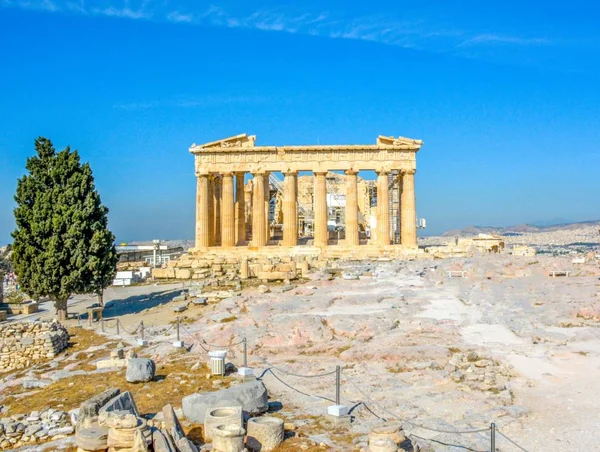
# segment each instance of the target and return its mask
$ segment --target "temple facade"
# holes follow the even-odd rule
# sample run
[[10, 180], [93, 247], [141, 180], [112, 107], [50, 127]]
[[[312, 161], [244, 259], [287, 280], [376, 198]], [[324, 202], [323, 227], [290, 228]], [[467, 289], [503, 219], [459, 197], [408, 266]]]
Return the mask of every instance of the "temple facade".
[[[223, 248], [246, 247], [256, 249], [270, 245], [293, 247], [299, 246], [298, 172], [312, 172], [314, 180], [313, 206], [311, 217], [312, 246], [321, 248], [331, 246], [328, 202], [327, 173], [331, 171], [344, 172], [346, 181], [343, 208], [344, 212], [343, 239], [335, 242], [338, 246], [349, 247], [368, 246], [387, 247], [392, 245], [410, 249], [417, 248], [417, 230], [415, 190], [416, 156], [423, 141], [399, 137], [379, 136], [375, 145], [256, 146], [256, 137], [243, 134], [201, 145], [191, 145], [190, 152], [195, 156], [195, 173], [197, 180], [195, 251], [200, 252], [216, 245]], [[376, 196], [376, 220], [365, 238], [361, 241], [357, 189], [357, 174], [371, 169], [377, 173]], [[275, 237], [270, 223], [272, 182], [282, 191], [281, 209], [283, 214], [282, 237]], [[398, 240], [394, 242], [390, 219], [390, 186], [398, 186]], [[284, 180], [280, 183], [272, 177], [273, 173], [281, 173]], [[246, 174], [251, 174], [252, 178], [245, 184]]]

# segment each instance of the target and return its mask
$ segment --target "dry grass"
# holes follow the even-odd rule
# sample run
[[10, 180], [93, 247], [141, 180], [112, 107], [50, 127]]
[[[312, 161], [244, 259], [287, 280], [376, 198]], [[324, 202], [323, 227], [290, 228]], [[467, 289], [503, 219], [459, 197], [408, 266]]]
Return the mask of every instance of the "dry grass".
[[[21, 387], [13, 387], [9, 396], [3, 399], [2, 404], [8, 406], [11, 414], [23, 414], [46, 407], [53, 407], [68, 410], [78, 407], [81, 403], [96, 394], [112, 387], [131, 392], [141, 413], [145, 414], [158, 412], [168, 403], [180, 406], [182, 397], [196, 392], [214, 390], [212, 384], [217, 380], [223, 380], [223, 388], [228, 386], [229, 377], [207, 379], [208, 368], [204, 366], [194, 372], [189, 369], [197, 360], [197, 356], [174, 352], [166, 358], [157, 363], [156, 378], [149, 383], [134, 384], [126, 382], [124, 368], [118, 371], [102, 373], [91, 373], [64, 378], [39, 391], [30, 392]], [[81, 360], [75, 369], [94, 370], [95, 366], [88, 361], [109, 355], [108, 349], [92, 353], [84, 353], [87, 348], [98, 345], [116, 343], [83, 328], [77, 328], [72, 331], [72, 344], [67, 353], [80, 352]], [[63, 361], [61, 366], [67, 363]]]

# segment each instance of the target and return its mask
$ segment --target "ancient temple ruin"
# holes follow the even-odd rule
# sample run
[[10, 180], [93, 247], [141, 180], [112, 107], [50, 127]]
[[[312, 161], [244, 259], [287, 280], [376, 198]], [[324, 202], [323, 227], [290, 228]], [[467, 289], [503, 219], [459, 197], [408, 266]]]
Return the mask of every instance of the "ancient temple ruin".
[[[288, 247], [308, 245], [321, 249], [332, 246], [351, 248], [361, 246], [417, 249], [415, 187], [416, 155], [422, 145], [422, 141], [400, 137], [379, 136], [375, 145], [336, 145], [256, 146], [256, 137], [242, 134], [201, 145], [191, 145], [190, 152], [194, 155], [197, 184], [195, 251], [202, 252], [211, 247], [231, 248], [242, 247], [259, 250], [269, 245]], [[299, 202], [299, 176], [301, 172], [313, 172], [312, 206]], [[358, 176], [359, 171], [376, 171], [377, 182], [364, 181]], [[366, 216], [372, 209], [375, 213], [370, 220]], [[276, 174], [283, 174], [283, 180], [279, 179]], [[245, 183], [248, 174], [253, 176]]]

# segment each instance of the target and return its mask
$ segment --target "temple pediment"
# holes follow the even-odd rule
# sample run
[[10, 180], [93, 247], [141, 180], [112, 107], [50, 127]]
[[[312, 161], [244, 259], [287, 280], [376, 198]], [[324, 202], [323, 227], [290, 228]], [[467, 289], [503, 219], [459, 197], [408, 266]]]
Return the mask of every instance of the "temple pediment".
[[207, 143], [197, 146], [203, 149], [212, 148], [218, 148], [241, 147], [254, 147], [256, 138], [255, 134], [248, 136], [248, 135], [244, 133], [230, 137]]
[[392, 146], [403, 145], [410, 145], [412, 144], [417, 145], [421, 145], [423, 144], [422, 140], [417, 140], [404, 137], [400, 137], [386, 136], [380, 135], [377, 139], [377, 145], [388, 145]]

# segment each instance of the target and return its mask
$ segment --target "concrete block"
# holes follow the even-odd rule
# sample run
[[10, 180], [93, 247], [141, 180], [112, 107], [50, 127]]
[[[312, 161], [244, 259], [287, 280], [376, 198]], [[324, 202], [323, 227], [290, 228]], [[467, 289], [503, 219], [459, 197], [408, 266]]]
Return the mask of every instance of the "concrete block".
[[342, 405], [330, 405], [332, 406], [328, 406], [328, 414], [332, 416], [339, 417], [347, 415], [349, 411], [349, 407]]

